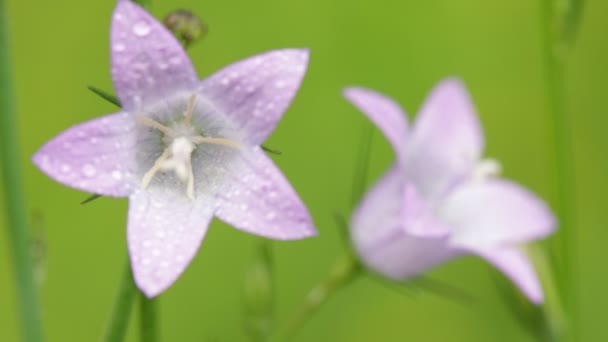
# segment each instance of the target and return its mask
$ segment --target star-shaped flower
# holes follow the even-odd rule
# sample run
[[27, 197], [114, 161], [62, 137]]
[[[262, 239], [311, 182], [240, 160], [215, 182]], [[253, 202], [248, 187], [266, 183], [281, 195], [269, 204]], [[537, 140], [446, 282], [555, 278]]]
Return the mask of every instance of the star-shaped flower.
[[72, 127], [45, 144], [33, 157], [34, 163], [50, 177], [66, 185], [85, 191], [113, 197], [129, 197], [127, 240], [134, 277], [139, 288], [150, 297], [158, 295], [175, 281], [195, 255], [214, 216], [244, 231], [274, 239], [300, 239], [316, 234], [308, 211], [283, 175], [261, 149], [260, 145], [273, 130], [296, 93], [306, 69], [308, 57], [307, 50], [290, 49], [273, 51], [238, 62], [200, 82], [184, 50], [169, 31], [143, 9], [127, 0], [119, 0], [113, 15], [111, 31], [112, 77], [116, 93], [122, 103], [122, 111]]
[[413, 128], [409, 130], [406, 115], [394, 101], [369, 89], [347, 88], [344, 95], [369, 118], [383, 133], [391, 144], [397, 156], [395, 164], [391, 168], [366, 195], [353, 215], [351, 225], [353, 243], [363, 262], [373, 270], [393, 279], [408, 279], [419, 275], [426, 270], [454, 258], [468, 254], [481, 256], [511, 279], [533, 303], [543, 302], [543, 292], [533, 267], [526, 254], [517, 247], [527, 242], [545, 237], [556, 229], [554, 217], [544, 202], [518, 184], [496, 177], [501, 167], [495, 160], [480, 160], [484, 142], [482, 131], [472, 103], [463, 84], [457, 80], [449, 79], [440, 83], [432, 92], [420, 111]]

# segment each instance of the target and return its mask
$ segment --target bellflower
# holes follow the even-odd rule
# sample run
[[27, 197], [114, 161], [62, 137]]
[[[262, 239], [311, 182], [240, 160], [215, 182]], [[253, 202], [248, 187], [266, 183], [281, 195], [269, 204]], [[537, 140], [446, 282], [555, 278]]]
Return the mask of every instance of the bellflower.
[[519, 246], [527, 242], [542, 238], [553, 232], [555, 227], [554, 217], [544, 202], [518, 184], [498, 177], [500, 166], [496, 161], [481, 159], [484, 140], [481, 128], [471, 100], [463, 84], [456, 79], [448, 79], [441, 82], [430, 94], [411, 128], [409, 128], [406, 115], [394, 101], [372, 90], [361, 88], [347, 88], [344, 95], [380, 129], [392, 146], [396, 155], [396, 162], [366, 195], [352, 216], [351, 231], [353, 243], [363, 262], [373, 270], [393, 279], [407, 279], [412, 278], [433, 267], [460, 256], [472, 254], [482, 257], [509, 277], [531, 301], [537, 304], [543, 302], [543, 292], [532, 264]]
[[184, 50], [171, 33], [141, 7], [126, 0], [120, 0], [113, 13], [111, 31], [111, 70], [114, 87], [122, 106], [122, 111], [74, 126], [45, 144], [33, 157], [34, 163], [51, 178], [73, 188], [112, 197], [129, 197], [127, 236], [130, 258], [136, 284], [147, 296], [153, 297], [171, 285], [189, 264], [199, 247], [214, 215], [241, 230], [274, 239], [296, 239], [308, 237], [316, 233], [307, 210], [287, 180], [259, 146], [274, 129], [299, 87], [307, 66], [308, 51], [294, 49], [276, 50], [238, 62], [201, 81]]

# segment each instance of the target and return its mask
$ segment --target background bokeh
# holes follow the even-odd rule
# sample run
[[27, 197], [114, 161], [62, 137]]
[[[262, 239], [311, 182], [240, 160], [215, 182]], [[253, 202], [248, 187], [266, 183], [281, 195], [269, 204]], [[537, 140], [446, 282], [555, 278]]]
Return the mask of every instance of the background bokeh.
[[[341, 251], [341, 240], [331, 212], [348, 209], [355, 161], [366, 119], [341, 97], [341, 89], [348, 85], [364, 85], [392, 95], [414, 116], [429, 89], [444, 76], [457, 75], [465, 81], [474, 97], [487, 137], [487, 155], [501, 160], [505, 173], [540, 194], [555, 207], [556, 195], [552, 125], [544, 91], [540, 27], [540, 1], [522, 0], [500, 1], [470, 0], [389, 1], [327, 0], [289, 1], [280, 0], [186, 1], [154, 0], [153, 12], [158, 18], [179, 7], [195, 10], [210, 26], [210, 36], [189, 50], [201, 78], [232, 62], [271, 49], [286, 47], [310, 47], [311, 65], [298, 96], [267, 144], [285, 153], [274, 158], [309, 206], [321, 235], [311, 240], [275, 243], [278, 318], [283, 321]], [[125, 229], [127, 200], [103, 198], [85, 206], [78, 203], [88, 195], [55, 183], [36, 169], [28, 159], [45, 141], [72, 125], [116, 109], [85, 89], [90, 84], [110, 90], [108, 35], [114, 1], [28, 1], [8, 0], [8, 8], [22, 156], [28, 203], [37, 233], [46, 245], [41, 292], [45, 330], [49, 341], [96, 341], [103, 330], [126, 258]], [[482, 261], [468, 257], [437, 268], [430, 276], [473, 293], [478, 303], [467, 305], [424, 292], [408, 297], [368, 279], [360, 279], [336, 296], [303, 328], [296, 341], [530, 341], [502, 304], [487, 265]], [[608, 341], [604, 310], [608, 307], [606, 263], [608, 170], [605, 105], [608, 51], [608, 1], [588, 0], [578, 39], [569, 63], [567, 104], [575, 152], [577, 229], [579, 297], [581, 341]], [[242, 341], [240, 325], [240, 295], [243, 274], [253, 250], [254, 238], [215, 220], [196, 259], [181, 278], [160, 299], [162, 336], [164, 341]], [[12, 273], [8, 258], [4, 213], [0, 213], [0, 341], [18, 341]], [[376, 133], [372, 151], [370, 178], [377, 178], [393, 159], [389, 145]], [[137, 340], [137, 321], [132, 320], [129, 341]]]

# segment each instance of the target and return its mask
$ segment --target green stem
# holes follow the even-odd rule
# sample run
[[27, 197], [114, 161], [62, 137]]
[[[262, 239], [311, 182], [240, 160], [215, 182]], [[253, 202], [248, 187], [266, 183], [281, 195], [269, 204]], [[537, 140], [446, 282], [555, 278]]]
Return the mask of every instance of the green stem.
[[122, 280], [116, 296], [111, 316], [102, 339], [103, 342], [119, 342], [123, 341], [126, 333], [131, 312], [137, 289], [134, 283], [130, 265], [131, 264], [127, 261]]
[[155, 342], [159, 341], [158, 333], [157, 316], [158, 309], [157, 304], [158, 299], [150, 299], [146, 297], [143, 293], [141, 293], [140, 300], [140, 338], [142, 342]]
[[553, 342], [558, 341], [565, 341], [569, 340], [568, 335], [569, 331], [561, 300], [550, 261], [547, 257], [547, 252], [537, 245], [530, 245], [527, 249], [528, 254], [534, 262], [534, 264], [542, 283], [545, 297], [544, 303], [540, 309], [542, 310], [542, 323], [537, 331], [540, 340]]
[[327, 277], [315, 286], [309, 293], [302, 304], [283, 328], [276, 335], [276, 341], [289, 341], [298, 331], [332, 296], [351, 282], [360, 274], [362, 269], [360, 264], [350, 250], [348, 250], [336, 259]]
[[7, 219], [8, 238], [15, 275], [16, 300], [17, 302], [22, 341], [31, 342], [43, 341], [43, 337], [37, 289], [34, 281], [27, 218], [26, 202], [23, 188], [22, 171], [20, 165], [18, 129], [10, 70], [8, 34], [8, 17], [5, 12], [5, 0], [0, 0], [0, 157], [2, 165], [2, 171]]
[[[569, 119], [565, 107], [565, 93], [564, 75], [566, 46], [560, 39], [559, 26], [557, 22], [556, 7], [557, 5], [554, 0], [542, 0], [542, 12], [543, 48], [546, 88], [550, 110], [553, 116], [553, 129], [556, 163], [558, 198], [557, 209], [560, 220], [560, 228], [556, 236], [557, 250], [556, 256], [562, 278], [561, 293], [564, 298], [568, 315], [571, 320], [576, 319], [576, 298], [577, 288], [576, 277], [572, 274], [577, 268], [577, 256], [576, 247], [578, 241], [575, 228], [575, 181], [573, 152]], [[576, 321], [570, 321], [570, 328], [576, 330]]]

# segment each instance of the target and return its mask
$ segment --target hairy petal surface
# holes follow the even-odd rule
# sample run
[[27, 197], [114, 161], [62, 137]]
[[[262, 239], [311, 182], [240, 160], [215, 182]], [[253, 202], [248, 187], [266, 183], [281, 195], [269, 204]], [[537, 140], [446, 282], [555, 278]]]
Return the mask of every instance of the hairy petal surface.
[[[355, 247], [363, 262], [372, 269], [393, 279], [405, 279], [415, 276], [424, 271], [457, 256], [461, 253], [446, 244], [445, 228], [430, 216], [408, 217], [407, 212], [414, 213], [424, 205], [413, 203], [417, 197], [408, 195], [404, 191], [407, 187], [403, 181], [402, 170], [394, 165], [365, 196], [360, 205], [355, 211], [351, 224], [351, 235]], [[407, 224], [413, 224], [420, 225], [415, 235], [408, 233]], [[406, 207], [413, 206], [412, 210]]]
[[143, 110], [149, 105], [157, 102], [161, 99], [167, 99], [177, 93], [195, 89], [198, 81], [196, 72], [189, 58], [180, 44], [171, 33], [159, 22], [142, 8], [128, 0], [119, 0], [112, 17], [111, 36], [111, 50], [112, 78], [116, 93], [125, 111], [132, 112]]
[[555, 220], [551, 212], [545, 203], [529, 191], [515, 183], [506, 180], [496, 179], [490, 179], [485, 181], [473, 182], [461, 186], [448, 196], [438, 210], [438, 216], [454, 230], [450, 241], [452, 245], [467, 248], [483, 248], [508, 244], [521, 243], [542, 238], [553, 232], [555, 228]]
[[255, 145], [262, 143], [274, 129], [278, 122], [296, 94], [305, 73], [308, 61], [308, 50], [302, 49], [283, 49], [269, 52], [240, 61], [223, 69], [201, 82], [200, 87], [200, 93], [217, 107], [218, 111], [227, 116], [244, 135], [248, 143]]
[[399, 161], [403, 158], [408, 126], [407, 116], [398, 104], [390, 98], [372, 90], [358, 87], [349, 87], [344, 90], [344, 96], [361, 111], [380, 129], [392, 146]]
[[407, 176], [413, 182], [424, 197], [433, 200], [444, 195], [452, 186], [469, 176], [480, 157], [483, 147], [483, 137], [481, 127], [471, 100], [465, 87], [458, 79], [448, 79], [441, 82], [432, 91], [419, 113], [408, 141], [406, 165]]
[[154, 297], [173, 284], [189, 264], [199, 248], [212, 218], [215, 207], [213, 197], [200, 194], [194, 201], [190, 200], [179, 189], [169, 189], [161, 187], [155, 187], [147, 190], [138, 190], [130, 197], [129, 206], [127, 237], [129, 252], [134, 276], [137, 286], [149, 297]]
[[50, 177], [63, 184], [80, 190], [99, 194], [107, 196], [122, 197], [128, 196], [137, 185], [135, 178], [135, 137], [133, 133], [135, 129], [135, 123], [132, 117], [125, 113], [118, 113], [96, 119], [71, 127], [45, 144], [33, 157], [34, 164]]
[[532, 264], [525, 253], [514, 247], [504, 248], [500, 248], [488, 250], [477, 250], [475, 252], [497, 268], [503, 273], [535, 304], [542, 304], [544, 298], [542, 288], [539, 280]]
[[216, 195], [219, 201], [216, 215], [222, 220], [241, 230], [274, 239], [285, 240], [306, 238], [316, 234], [311, 217], [307, 209], [282, 173], [258, 146], [244, 151], [232, 162], [223, 191]]

